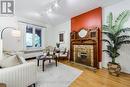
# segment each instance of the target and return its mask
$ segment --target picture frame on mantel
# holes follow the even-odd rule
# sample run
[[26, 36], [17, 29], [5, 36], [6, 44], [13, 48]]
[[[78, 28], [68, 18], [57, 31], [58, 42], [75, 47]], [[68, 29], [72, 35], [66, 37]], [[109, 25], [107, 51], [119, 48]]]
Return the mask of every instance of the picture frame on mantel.
[[59, 36], [58, 34], [59, 39], [59, 43], [62, 44], [64, 43], [64, 36], [65, 32], [63, 31], [59, 32]]

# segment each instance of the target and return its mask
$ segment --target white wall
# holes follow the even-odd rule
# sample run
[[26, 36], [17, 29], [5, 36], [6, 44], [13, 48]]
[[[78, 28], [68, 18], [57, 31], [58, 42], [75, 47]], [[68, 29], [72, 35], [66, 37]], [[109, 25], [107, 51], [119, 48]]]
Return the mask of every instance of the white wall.
[[55, 46], [55, 42], [56, 38], [55, 33], [57, 30], [55, 30], [55, 27], [50, 25], [50, 26], [47, 27], [45, 35], [46, 37], [45, 45], [46, 47], [49, 46], [53, 46], [54, 47]]
[[[121, 2], [111, 6], [107, 7], [103, 9], [103, 23], [106, 24], [106, 19], [109, 13], [112, 12], [114, 16], [114, 18], [118, 16], [119, 14], [125, 10], [130, 10], [130, 0], [125, 0]], [[121, 64], [122, 70], [123, 72], [130, 73], [130, 56], [129, 58], [130, 54], [129, 56], [130, 52], [129, 48], [130, 50], [130, 45], [126, 45], [122, 47], [120, 51], [121, 56], [120, 54], [119, 58], [116, 59], [117, 62]], [[110, 59], [107, 54], [103, 53], [103, 57], [101, 58], [103, 58], [102, 65], [103, 67], [107, 67], [107, 63]], [[124, 26], [126, 27], [130, 27], [130, 16], [129, 19], [125, 24]], [[103, 49], [105, 46], [105, 44], [103, 44]], [[130, 36], [130, 33], [129, 34]]]
[[49, 37], [48, 42], [50, 42], [46, 45], [56, 46], [56, 43], [60, 42], [59, 41], [59, 34], [60, 32], [64, 32], [64, 43], [61, 44], [60, 47], [66, 47], [68, 50], [70, 47], [70, 39], [71, 25], [71, 21], [69, 21], [71, 20], [67, 21], [64, 23], [60, 24], [56, 26], [52, 26], [50, 30], [49, 28], [48, 31], [50, 33], [46, 33], [48, 34], [48, 39]]

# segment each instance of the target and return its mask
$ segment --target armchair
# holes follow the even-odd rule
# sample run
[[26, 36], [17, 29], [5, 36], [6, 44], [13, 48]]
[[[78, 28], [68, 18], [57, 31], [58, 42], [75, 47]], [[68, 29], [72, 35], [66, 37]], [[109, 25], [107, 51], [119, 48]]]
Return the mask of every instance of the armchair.
[[43, 53], [56, 54], [57, 58], [58, 56], [58, 61], [61, 59], [67, 59], [68, 61], [69, 57], [69, 50], [68, 50], [65, 48], [64, 47], [58, 48], [50, 46], [46, 47], [43, 51]]
[[69, 50], [68, 50], [65, 48], [61, 48], [59, 52], [55, 54], [58, 56], [58, 61], [61, 59], [67, 59], [68, 61], [69, 57]]

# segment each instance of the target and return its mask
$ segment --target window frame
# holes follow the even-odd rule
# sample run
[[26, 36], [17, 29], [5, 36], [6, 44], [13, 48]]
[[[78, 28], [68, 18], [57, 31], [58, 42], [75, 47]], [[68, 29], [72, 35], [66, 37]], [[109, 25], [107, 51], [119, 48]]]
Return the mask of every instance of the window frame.
[[[24, 39], [25, 37], [24, 43], [25, 45], [24, 46], [25, 50], [29, 50], [32, 49], [30, 50], [35, 49], [39, 49], [43, 47], [43, 40], [42, 42], [43, 36], [43, 31], [41, 27], [32, 25], [26, 25], [25, 28], [25, 34]], [[32, 27], [32, 35], [33, 33], [32, 40], [32, 45], [33, 43], [32, 47], [27, 47], [26, 40], [26, 28], [27, 26]], [[40, 38], [41, 42], [41, 46], [39, 47], [35, 47], [35, 31], [36, 29], [41, 30], [41, 40]]]

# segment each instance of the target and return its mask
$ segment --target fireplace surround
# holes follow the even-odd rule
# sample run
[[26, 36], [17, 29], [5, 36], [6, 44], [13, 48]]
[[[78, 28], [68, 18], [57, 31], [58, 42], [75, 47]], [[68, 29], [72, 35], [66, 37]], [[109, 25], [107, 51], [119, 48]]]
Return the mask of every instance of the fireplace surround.
[[74, 50], [73, 54], [74, 58], [74, 62], [82, 64], [93, 67], [94, 65], [94, 61], [93, 57], [94, 59], [93, 54], [94, 56], [93, 51], [93, 45], [74, 45]]
[[[75, 32], [71, 32], [70, 37], [71, 35], [70, 43], [71, 41], [70, 46], [70, 61], [72, 61], [76, 63], [83, 64], [81, 65], [89, 66], [95, 68], [99, 68], [98, 55], [98, 30], [99, 30], [96, 26], [95, 28], [87, 29], [83, 28], [79, 30], [81, 31]], [[86, 31], [86, 35], [84, 32], [82, 31]], [[85, 35], [82, 35], [83, 34]]]

